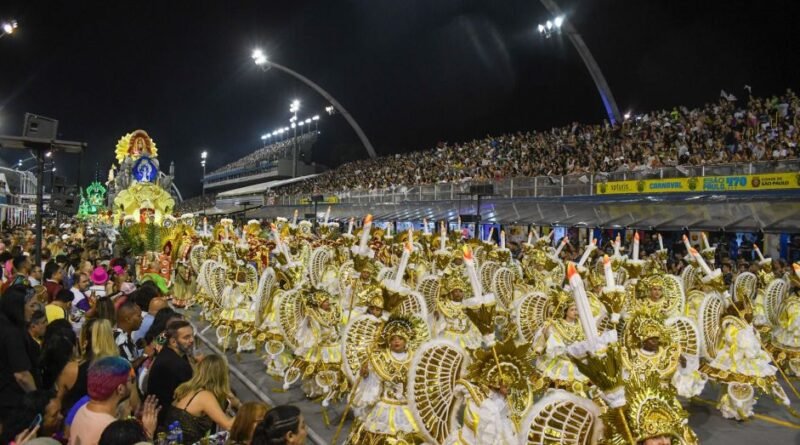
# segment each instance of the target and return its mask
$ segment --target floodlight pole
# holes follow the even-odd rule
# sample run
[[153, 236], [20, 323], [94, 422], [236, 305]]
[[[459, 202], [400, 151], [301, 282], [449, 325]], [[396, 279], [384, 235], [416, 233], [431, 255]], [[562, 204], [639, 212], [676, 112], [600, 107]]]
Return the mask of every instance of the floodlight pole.
[[44, 151], [40, 149], [35, 151], [37, 164], [36, 206], [36, 228], [35, 237], [36, 235], [35, 254], [36, 264], [41, 264], [41, 255], [43, 236], [42, 220], [43, 212], [43, 192], [44, 186], [43, 182], [44, 176]]
[[376, 153], [371, 143], [361, 128], [346, 109], [326, 91], [309, 79], [302, 75], [284, 66], [264, 59], [262, 63], [258, 65], [265, 71], [272, 67], [278, 69], [296, 78], [315, 90], [327, 100], [337, 110], [342, 114], [348, 123], [358, 136], [362, 144], [371, 158], [376, 158]]
[[[568, 18], [563, 20], [562, 28], [581, 57], [592, 78], [599, 93], [611, 125], [623, 121], [614, 97], [600, 68], [581, 36]], [[554, 0], [540, 0], [541, 4], [555, 17], [563, 16], [563, 13]]]

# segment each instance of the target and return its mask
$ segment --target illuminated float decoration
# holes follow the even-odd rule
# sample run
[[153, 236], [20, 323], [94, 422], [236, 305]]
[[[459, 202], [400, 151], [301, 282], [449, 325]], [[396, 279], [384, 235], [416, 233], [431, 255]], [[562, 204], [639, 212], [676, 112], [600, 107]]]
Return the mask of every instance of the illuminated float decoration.
[[124, 221], [155, 224], [161, 225], [167, 215], [171, 214], [175, 205], [175, 201], [169, 191], [172, 184], [172, 175], [161, 174], [159, 170], [158, 153], [155, 143], [144, 130], [137, 130], [122, 137], [118, 142], [116, 148], [116, 159], [119, 165], [112, 166], [109, 176], [109, 194], [113, 202], [114, 223], [119, 224]]

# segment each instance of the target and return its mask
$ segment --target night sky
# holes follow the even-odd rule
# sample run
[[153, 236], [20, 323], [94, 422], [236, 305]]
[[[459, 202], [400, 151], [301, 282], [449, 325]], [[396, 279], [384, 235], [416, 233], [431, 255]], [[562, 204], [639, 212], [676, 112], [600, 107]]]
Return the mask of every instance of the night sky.
[[[324, 114], [325, 101], [312, 90], [280, 71], [260, 72], [249, 57], [257, 45], [273, 60], [310, 77], [337, 98], [359, 122], [380, 155], [423, 149], [442, 141], [454, 142], [510, 131], [548, 128], [573, 121], [600, 122], [606, 115], [590, 77], [565, 35], [542, 39], [535, 26], [551, 17], [537, 0], [459, 0], [187, 1], [121, 1], [97, 2], [6, 0], [0, 3], [0, 20], [15, 18], [20, 26], [16, 35], [0, 38], [0, 134], [19, 135], [25, 111], [60, 119], [60, 138], [89, 142], [81, 169], [83, 184], [94, 176], [96, 165], [105, 180], [117, 139], [136, 128], [146, 129], [158, 145], [162, 170], [175, 160], [177, 184], [186, 198], [200, 193], [199, 152], [209, 150], [209, 171], [258, 148], [261, 134], [288, 125], [290, 99], [302, 100], [301, 117], [321, 114], [321, 137], [315, 148], [316, 159], [331, 166], [366, 154], [342, 117]], [[800, 46], [795, 24], [800, 8], [797, 1], [635, 1], [585, 0], [557, 1], [583, 37], [603, 71], [623, 113], [684, 105], [694, 106], [718, 99], [720, 88], [744, 98], [743, 85], [751, 84], [754, 94], [766, 95], [797, 87]], [[58, 173], [68, 172], [71, 183], [77, 180], [77, 158], [57, 157]], [[16, 153], [0, 153], [12, 163], [21, 156]]]

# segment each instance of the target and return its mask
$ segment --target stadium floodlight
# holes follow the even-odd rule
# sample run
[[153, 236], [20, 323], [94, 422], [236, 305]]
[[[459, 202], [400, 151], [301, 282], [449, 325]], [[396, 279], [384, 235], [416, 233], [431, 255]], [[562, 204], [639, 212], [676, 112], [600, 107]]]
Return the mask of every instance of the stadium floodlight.
[[556, 28], [560, 28], [562, 25], [564, 20], [564, 16], [559, 16], [554, 19], [554, 25]]
[[312, 117], [313, 122], [314, 121], [318, 121], [319, 119], [319, 115], [316, 115]]
[[538, 30], [540, 34], [543, 34], [545, 31], [545, 26], [541, 24], [538, 25]]
[[326, 105], [325, 110], [329, 115], [333, 115], [335, 111], [335, 108], [332, 106], [327, 106]]
[[551, 30], [553, 27], [553, 22], [551, 20], [547, 20], [545, 24], [545, 26], [547, 30]]
[[201, 159], [203, 160], [207, 159], [208, 155], [208, 152], [207, 151], [203, 151], [201, 154]]
[[296, 128], [297, 124], [293, 122], [291, 124], [291, 128], [294, 128], [292, 129]]
[[264, 141], [270, 136], [268, 134], [264, 134], [262, 135], [261, 136], [261, 140]]
[[300, 107], [300, 101], [296, 99], [295, 99], [291, 102], [290, 107], [290, 112], [295, 113], [296, 113], [299, 111]]
[[624, 114], [624, 119], [626, 120], [630, 119], [631, 115], [631, 112], [629, 111]]
[[45, 157], [48, 158], [50, 158], [52, 156], [52, 152], [50, 151], [49, 151], [45, 153]]
[[0, 37], [7, 34], [9, 35], [13, 34], [18, 27], [18, 24], [16, 20], [9, 20], [11, 21], [3, 22], [2, 25], [2, 29], [3, 33], [1, 35], [0, 33]]
[[304, 121], [300, 121], [298, 124], [299, 126], [303, 126], [305, 122]]
[[284, 127], [284, 131], [288, 131], [287, 132], [289, 131], [289, 127]]
[[312, 120], [313, 119], [307, 118], [305, 121], [306, 124], [310, 124]]
[[255, 48], [257, 49], [254, 49], [251, 56], [254, 61], [256, 65], [261, 66], [267, 64], [267, 58], [266, 56], [261, 49]]

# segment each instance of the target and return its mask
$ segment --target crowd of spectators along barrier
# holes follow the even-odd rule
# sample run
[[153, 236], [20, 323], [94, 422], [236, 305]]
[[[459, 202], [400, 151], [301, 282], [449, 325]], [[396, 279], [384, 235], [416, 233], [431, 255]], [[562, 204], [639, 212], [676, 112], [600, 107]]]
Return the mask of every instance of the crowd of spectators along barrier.
[[308, 180], [284, 186], [276, 190], [276, 204], [291, 204], [312, 194], [333, 194], [343, 200], [364, 201], [442, 199], [465, 191], [469, 184], [496, 183], [495, 192], [507, 196], [554, 196], [574, 194], [591, 194], [595, 181], [690, 176], [701, 176], [764, 172], [782, 168], [797, 168], [797, 164], [782, 162], [800, 157], [799, 135], [797, 130], [800, 100], [793, 91], [787, 90], [783, 95], [766, 98], [752, 96], [740, 101], [720, 100], [691, 110], [684, 106], [632, 116], [617, 125], [576, 123], [544, 131], [519, 132], [453, 144], [442, 142], [432, 149], [350, 162]]
[[[492, 184], [494, 198], [554, 197], [565, 196], [582, 196], [595, 194], [595, 186], [598, 182], [649, 179], [664, 179], [686, 177], [721, 176], [784, 172], [797, 172], [800, 168], [800, 158], [791, 160], [753, 163], [707, 165], [685, 167], [661, 167], [657, 169], [595, 174], [580, 174], [560, 176], [518, 177], [489, 181], [467, 181], [456, 183], [445, 183], [371, 190], [357, 189], [332, 193], [340, 203], [370, 204], [386, 204], [416, 201], [458, 200], [461, 195], [469, 194], [470, 186], [480, 184]], [[268, 202], [278, 205], [298, 205], [308, 198], [308, 195], [278, 195], [273, 192], [267, 196]]]

